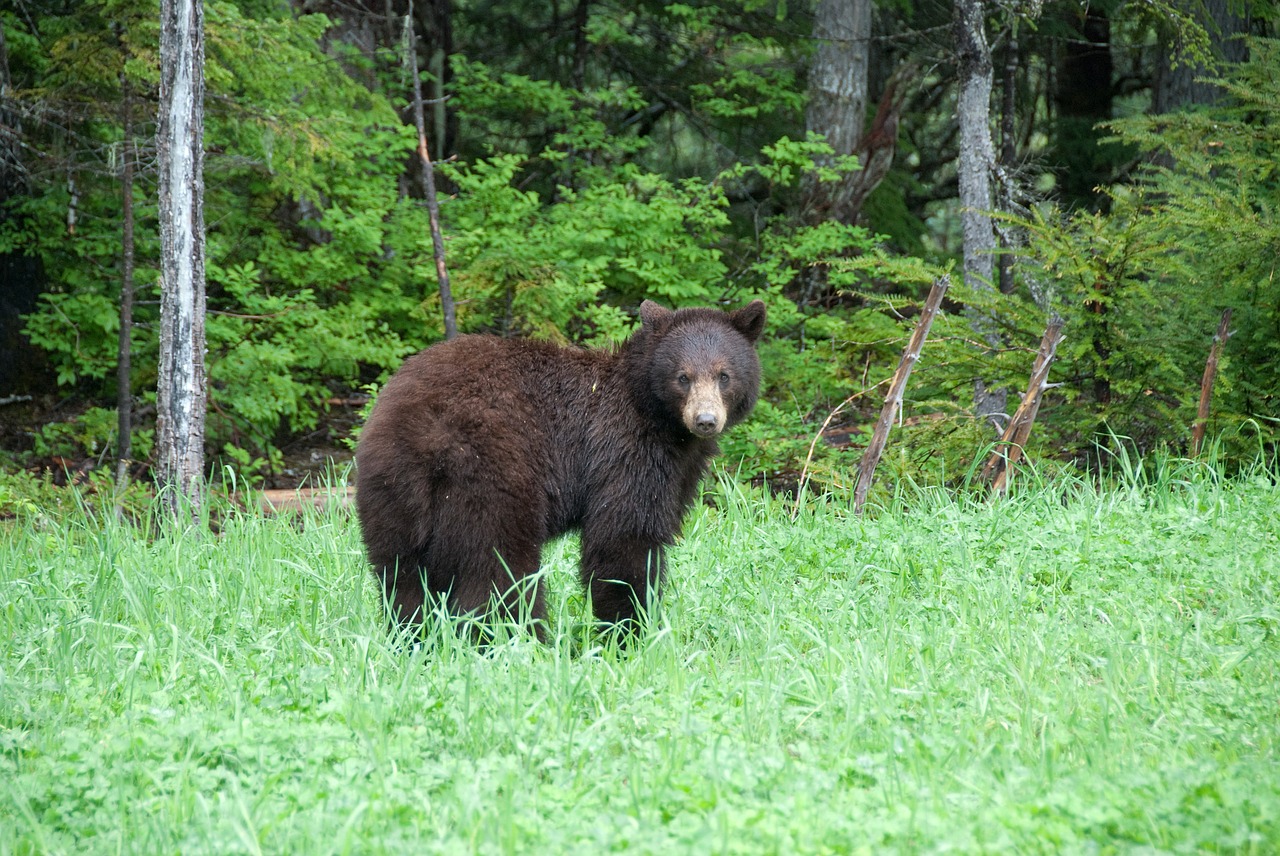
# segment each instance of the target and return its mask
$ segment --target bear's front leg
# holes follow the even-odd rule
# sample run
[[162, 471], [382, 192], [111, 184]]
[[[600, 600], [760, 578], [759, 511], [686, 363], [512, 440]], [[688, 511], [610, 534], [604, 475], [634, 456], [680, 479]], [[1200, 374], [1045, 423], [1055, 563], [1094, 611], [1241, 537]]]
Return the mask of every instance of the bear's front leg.
[[590, 595], [594, 614], [599, 622], [626, 632], [633, 632], [639, 629], [640, 620], [657, 604], [665, 574], [664, 544], [650, 539], [635, 537], [598, 538], [585, 531], [583, 535], [581, 572], [583, 583]]

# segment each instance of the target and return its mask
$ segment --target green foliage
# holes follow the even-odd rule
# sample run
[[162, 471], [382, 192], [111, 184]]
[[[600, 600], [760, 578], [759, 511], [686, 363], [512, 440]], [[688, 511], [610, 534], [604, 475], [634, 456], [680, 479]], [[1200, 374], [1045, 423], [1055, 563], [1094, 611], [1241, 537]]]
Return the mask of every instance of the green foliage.
[[95, 406], [67, 422], [57, 422], [46, 425], [33, 435], [33, 453], [40, 458], [56, 457], [77, 460], [102, 456], [108, 453], [114, 446], [114, 438], [117, 422], [116, 411]]
[[465, 329], [516, 332], [557, 339], [567, 333], [580, 341], [597, 342], [616, 341], [628, 328], [620, 307], [633, 306], [647, 296], [673, 306], [713, 302], [718, 298], [726, 270], [716, 245], [726, 221], [722, 191], [694, 179], [677, 182], [629, 168], [580, 190], [561, 189], [556, 201], [548, 205], [534, 192], [518, 188], [520, 164], [512, 155], [449, 170], [460, 194], [444, 209], [444, 220], [451, 230], [450, 253], [451, 274], [460, 298], [459, 324]]
[[1233, 308], [1232, 330], [1215, 400], [1219, 429], [1233, 431], [1252, 420], [1273, 443], [1280, 434], [1280, 287], [1276, 277], [1280, 254], [1280, 89], [1280, 40], [1258, 39], [1250, 41], [1252, 60], [1231, 70], [1222, 83], [1230, 98], [1222, 105], [1193, 113], [1137, 118], [1111, 123], [1121, 139], [1155, 152], [1172, 165], [1154, 166], [1126, 204], [1143, 215], [1143, 228], [1163, 249], [1162, 272], [1189, 305], [1198, 352], [1206, 353], [1221, 309]]
[[[236, 446], [273, 461], [276, 437], [314, 428], [334, 385], [352, 385], [393, 368], [428, 332], [421, 311], [423, 271], [413, 261], [405, 234], [425, 232], [425, 216], [399, 198], [397, 181], [414, 141], [388, 101], [359, 85], [319, 49], [318, 39], [330, 23], [321, 16], [249, 18], [231, 3], [207, 6], [206, 217], [207, 224], [208, 366], [210, 385], [209, 441], [229, 454]], [[114, 375], [119, 319], [120, 244], [118, 164], [121, 134], [120, 115], [92, 114], [84, 132], [103, 142], [91, 155], [112, 158], [104, 171], [67, 153], [65, 164], [75, 186], [74, 206], [68, 184], [49, 183], [11, 207], [14, 217], [0, 227], [0, 249], [39, 254], [52, 284], [40, 310], [26, 319], [26, 334], [48, 354], [60, 384], [105, 393]], [[142, 170], [135, 188], [137, 286], [133, 339], [135, 391], [155, 385], [156, 228], [150, 177]], [[98, 71], [104, 88], [123, 74], [143, 96], [153, 80], [127, 77], [135, 67], [118, 49], [105, 55], [117, 64]], [[76, 53], [52, 42], [46, 77], [86, 73]], [[71, 209], [78, 217], [74, 235], [58, 225]], [[79, 18], [45, 21], [75, 31]], [[143, 112], [144, 98], [134, 107], [135, 123]]]
[[1065, 318], [1067, 334], [1051, 376], [1067, 382], [1055, 398], [1068, 406], [1047, 415], [1059, 440], [1091, 438], [1108, 430], [1133, 438], [1145, 450], [1163, 442], [1178, 443], [1188, 435], [1199, 390], [1199, 379], [1213, 328], [1202, 297], [1184, 286], [1183, 272], [1165, 238], [1152, 229], [1150, 212], [1118, 201], [1110, 215], [1080, 213], [1059, 222], [1057, 212], [1038, 212], [1025, 224], [1030, 237], [1027, 251], [1042, 267], [1038, 273], [1055, 309]]
[[[729, 465], [744, 475], [785, 482], [805, 470], [829, 488], [846, 487], [928, 283], [948, 260], [920, 238], [928, 206], [945, 196], [950, 121], [905, 107], [896, 168], [862, 213], [873, 228], [801, 220], [803, 188], [858, 166], [803, 129], [805, 63], [812, 49], [810, 7], [754, 1], [588, 5], [582, 29], [557, 9], [502, 2], [453, 6], [444, 141], [434, 139], [448, 264], [463, 329], [605, 346], [628, 335], [637, 303], [737, 305], [758, 295], [769, 304], [770, 330], [761, 345], [766, 385], [757, 416], [723, 443]], [[1275, 289], [1278, 48], [1262, 39], [1251, 63], [1229, 73], [1224, 104], [1196, 114], [1118, 121], [1114, 149], [1088, 155], [1098, 163], [1149, 150], [1171, 166], [1152, 170], [1137, 187], [1117, 187], [1105, 216], [1040, 210], [1020, 223], [1030, 234], [1018, 296], [955, 286], [913, 378], [885, 468], [887, 482], [962, 477], [991, 440], [969, 412], [973, 380], [1021, 391], [1049, 309], [1067, 317], [1067, 335], [1032, 442], [1032, 454], [1074, 461], [1090, 453], [1099, 431], [1116, 431], [1145, 449], [1184, 444], [1209, 338], [1223, 306], [1236, 312], [1210, 425], [1242, 457], [1280, 430], [1280, 300]], [[344, 20], [294, 12], [273, 0], [206, 3], [209, 443], [216, 456], [261, 473], [279, 468], [285, 441], [320, 425], [333, 395], [378, 383], [409, 353], [442, 337], [432, 246], [416, 183], [403, 24], [347, 9]], [[102, 404], [113, 398], [120, 277], [120, 168], [126, 133], [143, 151], [135, 190], [137, 286], [133, 389], [145, 410], [156, 375], [156, 218], [149, 146], [156, 81], [156, 13], [152, 0], [87, 0], [2, 15], [13, 85], [7, 96], [23, 118], [25, 188], [4, 204], [0, 250], [38, 255], [52, 287], [25, 327], [64, 387]], [[83, 421], [41, 434], [43, 452], [110, 442], [104, 418], [101, 431]], [[1184, 32], [1183, 57], [1201, 63], [1213, 45], [1185, 14], [1159, 3], [1150, 8]], [[970, 332], [973, 312], [995, 319], [1008, 346], [994, 351]], [[1113, 16], [1136, 40], [1152, 34], [1142, 9]], [[885, 11], [933, 27], [938, 12], [899, 6]], [[828, 300], [818, 306], [805, 284], [819, 281]], [[941, 72], [930, 72], [928, 90], [943, 94]], [[134, 449], [148, 448], [145, 423]]]

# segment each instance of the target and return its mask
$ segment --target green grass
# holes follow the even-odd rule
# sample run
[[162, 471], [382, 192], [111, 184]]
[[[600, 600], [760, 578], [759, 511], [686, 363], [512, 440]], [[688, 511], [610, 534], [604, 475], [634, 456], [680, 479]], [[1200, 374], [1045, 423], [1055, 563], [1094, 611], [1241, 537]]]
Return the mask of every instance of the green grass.
[[387, 638], [353, 520], [341, 512], [312, 514], [301, 522], [233, 512], [215, 534], [171, 533], [156, 539], [88, 510], [64, 520], [28, 513], [0, 525], [0, 853], [569, 853], [1280, 852], [1280, 492], [1266, 472], [1225, 481], [1205, 470], [1171, 464], [1152, 477], [1131, 474], [1106, 491], [1076, 481], [1036, 487], [992, 505], [921, 491], [861, 520], [839, 502], [813, 502], [800, 511], [727, 485], [688, 520], [662, 616], [645, 640], [623, 656], [587, 636], [571, 540], [552, 545], [546, 561], [558, 638], [547, 647], [519, 634], [485, 652], [438, 632], [422, 649], [404, 651]]

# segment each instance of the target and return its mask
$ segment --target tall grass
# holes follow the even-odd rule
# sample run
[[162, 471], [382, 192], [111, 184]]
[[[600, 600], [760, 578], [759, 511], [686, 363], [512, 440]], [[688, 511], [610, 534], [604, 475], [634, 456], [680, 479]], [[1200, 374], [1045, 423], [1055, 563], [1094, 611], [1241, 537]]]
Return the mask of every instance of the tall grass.
[[419, 647], [388, 638], [353, 520], [340, 510], [279, 519], [229, 510], [212, 533], [167, 529], [157, 538], [88, 507], [61, 520], [32, 513], [0, 525], [0, 853], [120, 852], [497, 853], [616, 851], [643, 853], [1067, 852], [1192, 851], [1270, 853], [1280, 849], [1280, 599], [1280, 498], [1273, 470], [1225, 480], [1212, 468], [1174, 461], [1128, 466], [1106, 490], [1083, 481], [1025, 483], [1006, 500], [989, 504], [924, 490], [900, 493], [876, 514], [854, 518], [843, 501], [811, 498], [798, 510], [725, 481], [688, 521], [662, 611], [641, 643], [623, 654], [589, 634], [572, 539], [555, 543], [544, 557], [556, 636], [549, 646], [517, 633], [484, 651], [438, 629]]

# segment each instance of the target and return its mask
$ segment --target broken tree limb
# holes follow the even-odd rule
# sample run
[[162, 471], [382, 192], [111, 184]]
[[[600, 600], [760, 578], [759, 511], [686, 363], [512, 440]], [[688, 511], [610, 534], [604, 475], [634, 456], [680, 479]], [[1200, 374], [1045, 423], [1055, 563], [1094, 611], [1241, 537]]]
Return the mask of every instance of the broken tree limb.
[[944, 275], [934, 281], [899, 365], [893, 377], [869, 444], [860, 463], [858, 482], [855, 490], [854, 513], [861, 514], [874, 473], [884, 449], [895, 414], [900, 409], [907, 381], [922, 349], [932, 323], [939, 309], [943, 297], [950, 283], [950, 276]]
[[1228, 307], [1223, 312], [1209, 352], [1202, 380], [1198, 410], [1192, 433], [1192, 455], [1197, 457], [1200, 453], [1209, 417], [1212, 391], [1222, 350], [1230, 334], [1229, 330], [1232, 313], [1232, 308]]
[[1009, 468], [1020, 459], [1039, 409], [1043, 391], [1047, 388], [1050, 369], [1063, 335], [1063, 319], [1054, 312], [1048, 322], [1033, 365], [1027, 391], [981, 473], [981, 480], [993, 479], [992, 486], [996, 492], [1003, 493], [1006, 487]]

